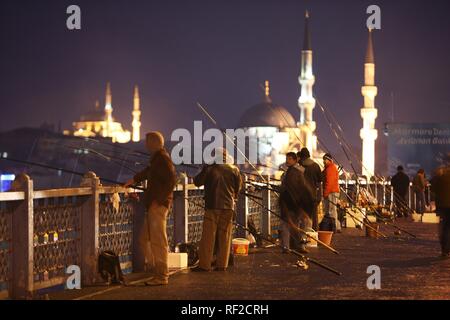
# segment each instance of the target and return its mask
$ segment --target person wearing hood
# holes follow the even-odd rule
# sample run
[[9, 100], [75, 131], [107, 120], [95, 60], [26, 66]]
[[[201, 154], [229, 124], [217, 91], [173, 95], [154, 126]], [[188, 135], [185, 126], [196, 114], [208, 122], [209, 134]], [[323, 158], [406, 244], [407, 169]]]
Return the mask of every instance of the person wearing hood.
[[215, 151], [217, 157], [213, 164], [204, 166], [199, 174], [194, 177], [194, 183], [197, 187], [204, 186], [205, 211], [202, 234], [199, 246], [199, 266], [192, 271], [211, 271], [211, 266], [214, 252], [214, 248], [217, 240], [216, 267], [215, 271], [225, 271], [228, 266], [230, 253], [233, 222], [235, 215], [235, 203], [243, 186], [243, 181], [239, 170], [232, 162], [225, 149], [219, 149]]
[[144, 284], [152, 286], [167, 285], [169, 276], [168, 265], [168, 253], [169, 249], [166, 230], [167, 216], [172, 203], [173, 196], [173, 192], [176, 182], [176, 171], [171, 159], [164, 147], [164, 138], [160, 132], [154, 131], [146, 134], [146, 146], [151, 155], [150, 163], [145, 169], [135, 175], [133, 178], [126, 182], [125, 187], [137, 184], [143, 181], [147, 180], [147, 188], [144, 193], [143, 200], [147, 213], [144, 222], [144, 230], [141, 234], [140, 240], [144, 250], [146, 261], [154, 276]]
[[306, 243], [306, 239], [304, 235], [300, 235], [297, 228], [300, 223], [304, 230], [312, 227], [311, 215], [313, 211], [314, 201], [313, 191], [309, 184], [306, 180], [304, 174], [305, 169], [298, 164], [296, 153], [290, 152], [286, 154], [286, 164], [288, 168], [281, 178], [280, 195], [279, 199], [281, 214], [281, 241], [285, 251], [290, 248], [290, 244], [291, 236], [296, 250], [307, 254]]
[[310, 153], [307, 148], [303, 148], [296, 154], [299, 159], [299, 165], [304, 168], [304, 176], [306, 180], [310, 185], [313, 191], [314, 200], [314, 204], [312, 212], [312, 227], [314, 230], [318, 230], [318, 206], [321, 200], [320, 188], [322, 180], [322, 174], [320, 166], [314, 161], [310, 157]]

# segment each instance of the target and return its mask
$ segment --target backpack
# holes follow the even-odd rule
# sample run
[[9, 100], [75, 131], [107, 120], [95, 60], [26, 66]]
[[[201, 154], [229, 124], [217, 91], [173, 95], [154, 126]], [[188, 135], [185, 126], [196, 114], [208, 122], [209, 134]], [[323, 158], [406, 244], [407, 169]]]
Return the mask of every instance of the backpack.
[[98, 271], [103, 279], [109, 284], [114, 283], [123, 283], [124, 279], [122, 271], [120, 265], [119, 257], [115, 253], [111, 251], [104, 251], [99, 255], [98, 262]]
[[328, 216], [324, 216], [319, 226], [319, 230], [322, 231], [329, 231], [336, 232], [336, 222], [334, 218]]

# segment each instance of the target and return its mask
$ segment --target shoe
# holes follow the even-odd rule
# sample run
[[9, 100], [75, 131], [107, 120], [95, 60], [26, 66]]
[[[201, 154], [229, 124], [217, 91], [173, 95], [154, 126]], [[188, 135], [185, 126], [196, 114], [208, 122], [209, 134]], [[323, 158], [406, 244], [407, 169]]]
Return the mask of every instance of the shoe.
[[196, 267], [191, 269], [192, 272], [210, 272], [210, 270], [207, 270], [202, 268], [198, 266]]
[[145, 283], [146, 286], [157, 286], [168, 285], [168, 280], [156, 279], [158, 278], [152, 278], [152, 279], [146, 282]]

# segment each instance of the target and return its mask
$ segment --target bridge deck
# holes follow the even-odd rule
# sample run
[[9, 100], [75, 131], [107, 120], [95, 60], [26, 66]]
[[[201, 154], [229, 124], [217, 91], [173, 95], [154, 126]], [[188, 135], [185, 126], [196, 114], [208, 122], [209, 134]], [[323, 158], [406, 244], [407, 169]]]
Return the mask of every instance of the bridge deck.
[[[292, 265], [297, 261], [294, 256], [282, 254], [278, 248], [255, 249], [246, 257], [238, 257], [234, 267], [225, 272], [198, 273], [183, 271], [173, 275], [168, 286], [160, 287], [145, 287], [138, 281], [147, 275], [129, 275], [130, 281], [139, 280], [132, 286], [91, 287], [79, 290], [50, 293], [49, 299], [163, 299], [167, 300], [186, 299], [203, 299], [207, 300], [226, 299], [280, 299], [284, 300], [295, 299], [450, 299], [450, 260], [442, 260], [438, 257], [440, 252], [437, 240], [437, 225], [400, 221], [396, 223], [419, 236], [418, 239], [406, 238], [404, 234], [394, 237], [394, 229], [383, 225], [381, 230], [391, 237], [387, 239], [376, 239], [366, 238], [360, 229], [344, 229], [343, 233], [334, 236], [333, 245], [342, 253], [339, 257], [322, 248], [311, 250], [310, 256], [318, 259], [341, 271], [343, 275], [339, 277], [311, 264], [306, 272]], [[370, 265], [378, 265], [381, 269], [381, 290], [367, 290], [366, 283], [368, 276], [366, 268]]]

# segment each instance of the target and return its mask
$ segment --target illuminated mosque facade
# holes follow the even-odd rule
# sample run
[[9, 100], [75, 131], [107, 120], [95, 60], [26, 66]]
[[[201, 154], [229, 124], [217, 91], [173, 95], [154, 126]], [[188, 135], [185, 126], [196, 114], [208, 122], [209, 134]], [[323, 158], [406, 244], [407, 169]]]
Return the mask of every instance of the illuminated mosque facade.
[[73, 131], [65, 130], [63, 134], [81, 137], [98, 137], [111, 138], [112, 142], [123, 143], [127, 143], [131, 141], [136, 142], [140, 142], [140, 130], [141, 126], [140, 117], [141, 116], [139, 90], [137, 85], [134, 89], [131, 132], [123, 128], [122, 124], [113, 118], [112, 96], [110, 83], [107, 83], [105, 101], [105, 107], [100, 109], [98, 101], [96, 103], [95, 110], [81, 116], [79, 120], [73, 123]]

